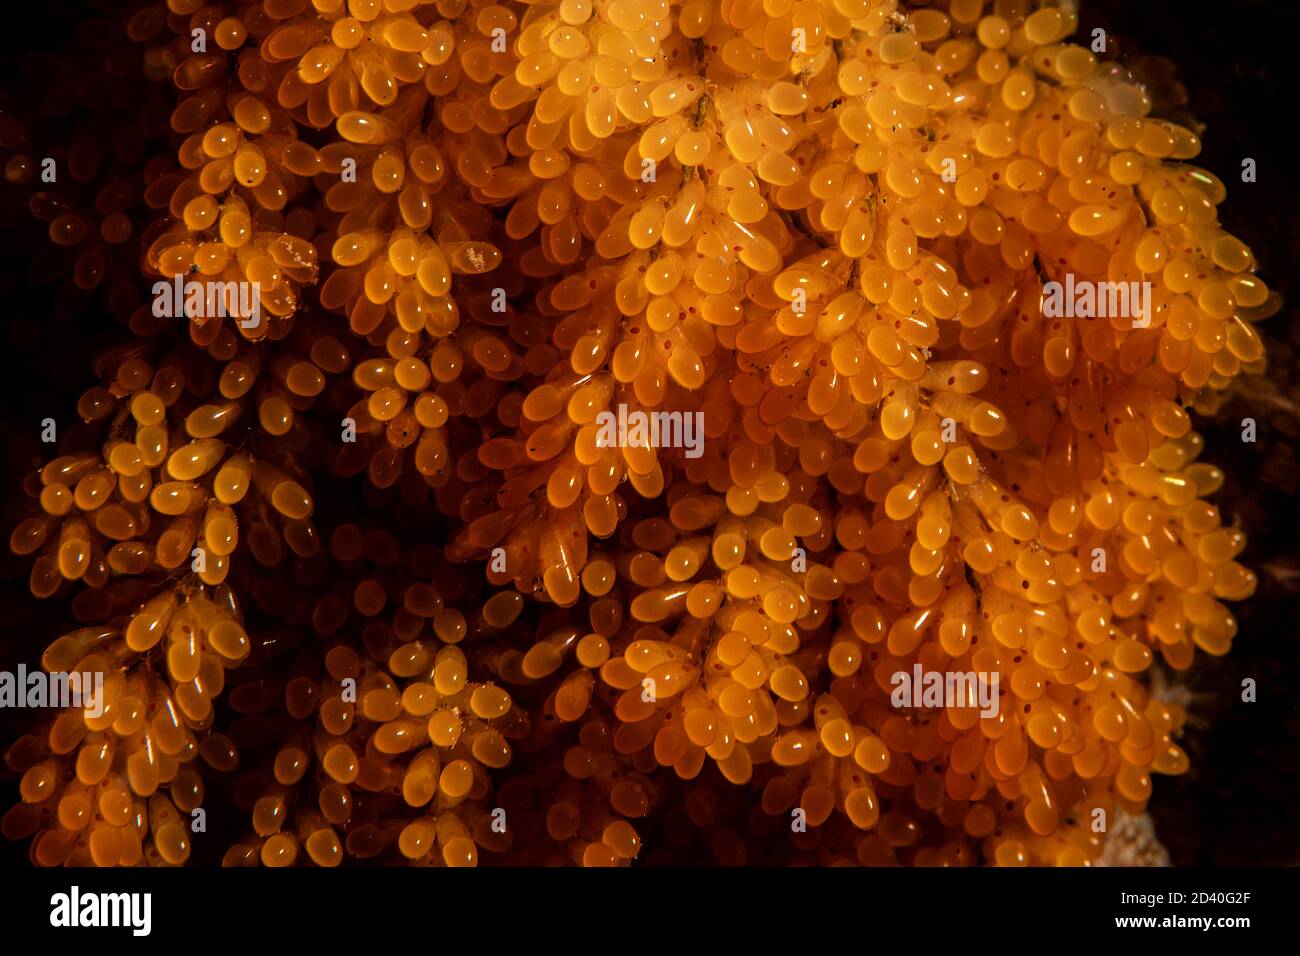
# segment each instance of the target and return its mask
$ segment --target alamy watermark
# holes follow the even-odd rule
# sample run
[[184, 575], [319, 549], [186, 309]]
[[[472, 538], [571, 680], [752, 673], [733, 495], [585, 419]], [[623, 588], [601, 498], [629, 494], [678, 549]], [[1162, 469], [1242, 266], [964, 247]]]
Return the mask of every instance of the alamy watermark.
[[1073, 273], [1065, 273], [1064, 282], [1050, 281], [1042, 286], [1042, 314], [1047, 318], [1070, 317], [1088, 318], [1097, 317], [1101, 318], [1116, 317], [1132, 319], [1132, 328], [1149, 328], [1151, 323], [1151, 282], [1121, 282], [1076, 280]]
[[90, 717], [102, 717], [104, 705], [104, 674], [100, 672], [79, 671], [50, 673], [39, 669], [28, 672], [26, 666], [20, 663], [16, 672], [0, 671], [0, 708], [25, 707], [35, 708], [50, 707], [64, 708], [73, 707], [83, 708]]
[[240, 281], [204, 281], [188, 280], [176, 274], [171, 281], [157, 281], [152, 288], [154, 299], [152, 310], [154, 317], [177, 317], [182, 314], [189, 319], [199, 319], [221, 317], [237, 317], [243, 329], [257, 328], [261, 324], [260, 283]]
[[685, 448], [685, 457], [692, 459], [701, 458], [704, 435], [704, 415], [702, 411], [690, 412], [648, 412], [641, 410], [629, 411], [625, 403], [617, 405], [617, 412], [603, 411], [596, 416], [598, 431], [595, 444], [600, 448], [625, 447], [663, 448]]
[[1000, 676], [999, 672], [949, 671], [924, 671], [921, 664], [913, 664], [912, 672], [898, 671], [891, 675], [890, 682], [894, 687], [890, 696], [891, 704], [897, 708], [941, 708], [970, 706], [972, 702], [977, 703], [982, 717], [997, 717], [1000, 701], [999, 688]]
[[97, 893], [82, 893], [78, 885], [73, 885], [68, 893], [57, 893], [51, 896], [50, 925], [57, 928], [108, 927], [129, 927], [135, 937], [149, 936], [151, 932], [151, 894], [147, 892]]

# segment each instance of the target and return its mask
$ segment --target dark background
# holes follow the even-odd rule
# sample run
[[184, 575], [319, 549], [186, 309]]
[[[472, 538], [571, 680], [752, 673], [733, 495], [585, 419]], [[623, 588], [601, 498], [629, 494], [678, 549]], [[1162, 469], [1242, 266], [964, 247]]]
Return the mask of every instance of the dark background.
[[[1203, 125], [1203, 154], [1195, 161], [1225, 180], [1229, 198], [1219, 210], [1224, 227], [1254, 249], [1262, 276], [1285, 299], [1282, 311], [1259, 326], [1270, 356], [1268, 379], [1245, 384], [1214, 419], [1197, 422], [1209, 448], [1204, 458], [1225, 468], [1228, 482], [1215, 498], [1228, 524], [1238, 520], [1250, 539], [1242, 561], [1259, 574], [1259, 589], [1253, 600], [1235, 605], [1241, 629], [1230, 655], [1217, 660], [1201, 654], [1182, 682], [1191, 693], [1194, 723], [1184, 737], [1192, 768], [1183, 778], [1157, 778], [1149, 810], [1175, 865], [1293, 865], [1300, 861], [1300, 787], [1300, 724], [1293, 689], [1300, 685], [1296, 616], [1300, 580], [1295, 501], [1300, 489], [1296, 442], [1300, 441], [1300, 310], [1294, 258], [1300, 226], [1296, 179], [1296, 62], [1300, 17], [1293, 0], [1136, 0], [1081, 0], [1081, 37], [1103, 26], [1114, 52], [1160, 82], [1161, 115], [1184, 120], [1189, 113]], [[0, 590], [0, 667], [10, 669], [19, 658], [34, 665], [46, 643], [72, 626], [62, 604], [36, 602], [26, 589], [30, 558], [17, 559], [7, 551], [8, 533], [30, 506], [20, 487], [25, 475], [50, 456], [37, 442], [41, 418], [72, 421], [77, 398], [91, 383], [93, 357], [119, 326], [96, 300], [80, 301], [60, 293], [57, 264], [53, 283], [33, 284], [32, 264], [49, 246], [44, 224], [33, 220], [24, 205], [28, 188], [0, 181]], [[95, 11], [112, 11], [113, 4], [55, 0], [27, 10], [25, 27], [8, 18], [0, 37], [0, 114], [26, 106], [33, 88], [20, 69], [20, 58], [34, 50], [60, 50], [79, 29], [83, 46], [96, 45]], [[8, 745], [30, 714], [0, 710], [0, 744]], [[68, 63], [36, 61], [35, 71], [49, 80], [36, 90], [57, 88]], [[0, 809], [17, 801], [16, 784], [0, 765]], [[0, 862], [21, 863], [27, 848], [0, 839]], [[1247, 415], [1259, 421], [1258, 443], [1240, 442], [1240, 420]], [[1258, 703], [1242, 704], [1239, 687], [1246, 676], [1258, 681]], [[1241, 160], [1249, 156], [1259, 164], [1256, 184], [1240, 182]], [[1170, 82], [1165, 59], [1178, 67]]]

